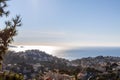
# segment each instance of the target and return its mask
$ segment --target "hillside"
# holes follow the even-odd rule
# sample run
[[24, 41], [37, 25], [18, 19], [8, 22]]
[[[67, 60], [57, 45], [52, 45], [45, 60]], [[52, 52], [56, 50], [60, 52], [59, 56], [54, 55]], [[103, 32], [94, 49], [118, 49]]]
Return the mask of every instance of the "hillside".
[[[120, 70], [120, 57], [105, 56], [90, 57], [86, 58], [78, 59], [70, 61], [62, 58], [59, 58], [55, 56], [50, 55], [44, 52], [37, 50], [28, 50], [24, 52], [19, 52], [9, 51], [8, 54], [5, 55], [4, 60], [3, 70], [6, 70], [18, 73], [22, 73], [25, 77], [26, 75], [26, 79], [30, 79], [34, 77], [39, 74], [42, 75], [40, 74], [44, 75], [45, 72], [52, 71], [54, 74], [54, 70], [59, 70], [61, 74], [62, 73], [65, 73], [71, 75], [76, 75], [80, 72], [82, 72], [83, 75], [84, 73], [84, 78], [86, 78], [88, 79], [91, 75], [90, 75], [88, 74], [89, 77], [85, 76], [86, 73], [92, 73], [97, 72], [94, 74], [98, 73], [96, 74], [98, 75], [92, 75], [94, 77], [96, 76], [100, 76], [107, 72], [106, 76], [107, 75], [109, 74], [109, 71], [112, 71], [118, 74], [118, 70]], [[101, 72], [103, 73], [100, 73]]]
[[63, 69], [68, 63], [69, 65], [69, 61], [65, 59], [59, 58], [56, 57], [48, 54], [44, 52], [37, 50], [28, 50], [24, 52], [18, 52], [10, 51], [5, 55], [4, 64], [13, 64], [22, 63], [31, 64], [35, 65], [33, 64], [38, 64], [46, 66], [46, 67], [49, 66], [49, 68], [54, 68], [52, 67], [53, 65], [55, 69], [56, 68], [62, 68], [58, 66], [62, 66]]
[[95, 57], [91, 57], [79, 59], [77, 59], [70, 62], [78, 66], [80, 66], [84, 68], [85, 67], [94, 67], [94, 68], [102, 66], [107, 66], [105, 65], [115, 63], [119, 64], [120, 62], [120, 57], [106, 56], [99, 56]]
[[57, 70], [68, 71], [70, 69], [75, 69], [75, 67], [70, 66], [70, 62], [68, 60], [60, 58], [58, 58], [54, 56], [48, 54], [44, 52], [37, 50], [28, 50], [24, 52], [20, 52], [8, 51], [9, 52], [5, 55], [3, 63], [4, 63], [3, 70], [6, 70], [11, 71], [17, 73], [22, 73], [25, 77], [26, 75], [26, 79], [30, 79], [34, 77], [38, 74], [45, 74], [43, 73], [50, 70], [53, 71], [56, 69]]

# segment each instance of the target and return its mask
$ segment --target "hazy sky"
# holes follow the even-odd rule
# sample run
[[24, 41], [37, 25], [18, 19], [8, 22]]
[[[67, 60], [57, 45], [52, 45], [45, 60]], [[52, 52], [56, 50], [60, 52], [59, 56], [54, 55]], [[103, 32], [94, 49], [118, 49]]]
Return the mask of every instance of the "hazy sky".
[[18, 36], [16, 36], [14, 44], [29, 45], [39, 45], [66, 46], [120, 46], [120, 0], [12, 0], [8, 2], [9, 6], [9, 10], [11, 11], [11, 15], [12, 17], [16, 15], [16, 14], [20, 14], [22, 18], [23, 27], [19, 28], [18, 29], [19, 33]]

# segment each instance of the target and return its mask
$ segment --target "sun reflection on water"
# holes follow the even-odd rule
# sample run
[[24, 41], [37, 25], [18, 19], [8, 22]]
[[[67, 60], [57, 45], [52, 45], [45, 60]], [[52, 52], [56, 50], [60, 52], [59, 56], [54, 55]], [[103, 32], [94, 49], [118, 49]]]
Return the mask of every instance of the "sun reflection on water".
[[28, 50], [34, 50], [32, 49], [36, 50], [35, 49], [42, 51], [43, 51], [49, 54], [53, 54], [54, 55], [56, 51], [60, 49], [59, 47], [53, 46], [16, 46], [14, 47], [9, 47], [9, 51], [10, 50], [17, 52]]

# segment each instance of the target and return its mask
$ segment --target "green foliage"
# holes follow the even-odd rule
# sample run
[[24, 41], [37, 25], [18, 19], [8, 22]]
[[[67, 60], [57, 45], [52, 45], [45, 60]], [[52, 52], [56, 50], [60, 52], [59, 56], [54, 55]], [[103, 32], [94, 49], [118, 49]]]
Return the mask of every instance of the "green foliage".
[[[8, 49], [9, 44], [13, 41], [13, 37], [17, 35], [17, 32], [16, 27], [21, 26], [21, 20], [20, 16], [16, 16], [16, 18], [14, 18], [10, 21], [5, 22], [5, 26], [6, 25], [4, 29], [0, 30], [0, 61], [4, 60], [3, 59], [2, 56], [5, 54]], [[7, 8], [7, 3], [5, 3], [9, 0], [0, 0], [0, 16], [2, 17], [4, 15], [8, 16], [9, 12], [10, 11], [5, 11], [6, 6]]]
[[4, 72], [0, 74], [0, 80], [24, 80], [24, 79], [23, 75], [14, 73], [12, 72]]
[[7, 8], [7, 3], [5, 3], [9, 0], [0, 0], [0, 14], [1, 18], [3, 15], [8, 16], [9, 15], [9, 11], [5, 11], [6, 6]]
[[[9, 21], [5, 22], [6, 26], [3, 30], [0, 30], [0, 53], [3, 54], [5, 53], [8, 48], [7, 48], [9, 44], [13, 41], [13, 35], [14, 37], [17, 33], [16, 28], [17, 26], [21, 26], [21, 20], [19, 16], [16, 16], [16, 18], [12, 20], [12, 22]], [[12, 23], [13, 21], [13, 25]]]

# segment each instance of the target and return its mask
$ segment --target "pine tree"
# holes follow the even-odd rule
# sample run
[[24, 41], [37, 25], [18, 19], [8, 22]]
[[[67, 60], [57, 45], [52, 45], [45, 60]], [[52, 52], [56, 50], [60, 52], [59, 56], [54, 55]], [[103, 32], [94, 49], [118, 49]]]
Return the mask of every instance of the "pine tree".
[[[2, 64], [4, 53], [5, 55], [8, 49], [9, 44], [13, 41], [13, 37], [17, 35], [17, 30], [15, 29], [19, 26], [21, 26], [21, 20], [20, 16], [17, 16], [10, 21], [6, 21], [5, 24], [6, 25], [4, 29], [1, 30], [0, 28], [0, 67], [1, 65], [0, 69], [2, 70]], [[7, 1], [9, 0], [0, 0], [0, 17], [6, 16], [7, 18], [9, 15], [9, 11], [5, 11], [5, 8], [9, 6], [7, 6]]]

